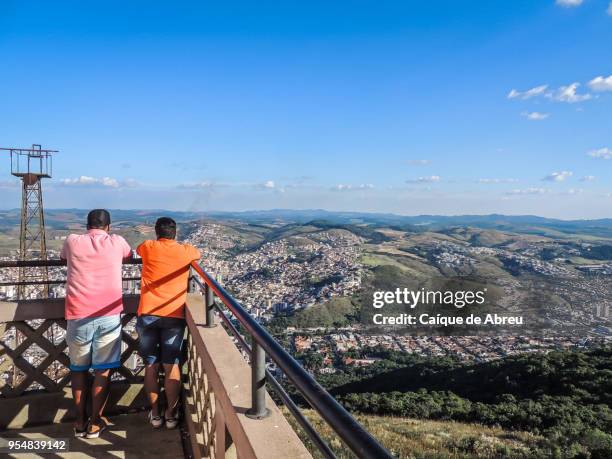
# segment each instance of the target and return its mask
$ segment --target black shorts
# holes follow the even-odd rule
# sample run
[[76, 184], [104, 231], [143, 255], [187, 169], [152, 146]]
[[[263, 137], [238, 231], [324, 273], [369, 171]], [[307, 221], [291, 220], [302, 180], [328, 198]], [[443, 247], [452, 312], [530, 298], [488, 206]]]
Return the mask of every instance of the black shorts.
[[162, 317], [151, 315], [143, 315], [138, 317], [136, 327], [139, 337], [139, 343], [140, 353], [146, 365], [150, 365], [158, 363], [167, 364], [179, 364], [182, 356], [182, 347], [186, 323], [184, 319], [168, 317]]

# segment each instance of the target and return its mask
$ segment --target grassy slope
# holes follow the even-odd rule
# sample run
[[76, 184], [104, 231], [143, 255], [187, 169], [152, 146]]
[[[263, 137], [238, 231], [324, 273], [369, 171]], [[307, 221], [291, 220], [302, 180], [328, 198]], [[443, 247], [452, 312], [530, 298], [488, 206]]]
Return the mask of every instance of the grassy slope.
[[[446, 421], [415, 420], [407, 418], [389, 417], [369, 415], [357, 415], [357, 420], [398, 458], [433, 459], [504, 458], [531, 458], [530, 450], [536, 449], [543, 439], [538, 436], [524, 432], [512, 432], [497, 428], [486, 427], [481, 425]], [[313, 410], [304, 410], [306, 416], [331, 447], [339, 458], [350, 458], [354, 457], [340, 441], [337, 436]], [[322, 457], [298, 428], [292, 416], [284, 409], [286, 417], [316, 458]]]
[[349, 320], [348, 318], [356, 315], [355, 307], [350, 298], [342, 297], [336, 297], [323, 304], [317, 304], [305, 310], [297, 312], [291, 319], [291, 324], [299, 328], [304, 327], [332, 327], [334, 324], [343, 325]]

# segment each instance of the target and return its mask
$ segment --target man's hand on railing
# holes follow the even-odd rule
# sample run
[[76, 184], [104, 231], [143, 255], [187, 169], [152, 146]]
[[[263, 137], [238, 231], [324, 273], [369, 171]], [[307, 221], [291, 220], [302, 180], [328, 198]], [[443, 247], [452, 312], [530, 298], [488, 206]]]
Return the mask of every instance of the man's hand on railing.
[[137, 255], [135, 251], [136, 250], [132, 250], [129, 256], [124, 258], [123, 259], [123, 264], [133, 265], [142, 264], [142, 258]]

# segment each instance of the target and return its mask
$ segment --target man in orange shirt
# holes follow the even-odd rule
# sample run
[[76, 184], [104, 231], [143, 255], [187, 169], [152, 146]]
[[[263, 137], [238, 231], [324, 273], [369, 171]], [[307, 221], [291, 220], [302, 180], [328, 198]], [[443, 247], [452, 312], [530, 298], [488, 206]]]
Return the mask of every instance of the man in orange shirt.
[[164, 368], [165, 377], [164, 386], [167, 402], [165, 417], [166, 428], [176, 428], [178, 421], [177, 405], [180, 388], [180, 359], [185, 327], [184, 310], [188, 285], [189, 267], [192, 262], [200, 259], [200, 252], [193, 246], [176, 242], [176, 223], [172, 218], [162, 217], [157, 220], [155, 227], [157, 239], [143, 242], [137, 249], [137, 253], [142, 257], [141, 293], [136, 327], [139, 337], [141, 355], [145, 362], [145, 388], [151, 407], [149, 419], [154, 428], [161, 427], [163, 421], [158, 402], [159, 392], [158, 379], [160, 361]]

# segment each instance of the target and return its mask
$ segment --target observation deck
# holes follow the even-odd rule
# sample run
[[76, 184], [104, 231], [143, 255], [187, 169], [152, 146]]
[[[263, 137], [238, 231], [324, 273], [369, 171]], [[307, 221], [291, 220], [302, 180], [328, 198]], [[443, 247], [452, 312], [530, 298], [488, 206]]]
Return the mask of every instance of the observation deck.
[[[182, 370], [182, 421], [179, 430], [153, 429], [147, 422], [146, 399], [143, 386], [144, 367], [137, 353], [138, 340], [134, 327], [139, 295], [124, 294], [121, 367], [116, 370], [112, 379], [106, 413], [110, 422], [109, 429], [97, 439], [72, 438], [72, 422], [74, 418], [65, 334], [64, 298], [20, 300], [0, 302], [0, 439], [69, 439], [69, 452], [56, 452], [51, 457], [198, 458], [280, 458], [342, 457], [387, 458], [391, 456], [256, 320], [219, 284], [194, 262], [187, 290], [185, 355]], [[343, 446], [331, 448], [317, 432], [284, 388], [292, 384], [296, 393], [322, 417], [341, 440]], [[0, 262], [0, 269], [14, 269], [23, 266], [63, 266], [61, 260]], [[15, 452], [7, 457], [45, 457], [25, 452]], [[296, 420], [290, 424], [284, 412], [290, 413]], [[141, 260], [129, 260], [127, 264], [139, 264]], [[53, 280], [48, 283], [61, 283], [65, 280]]]

